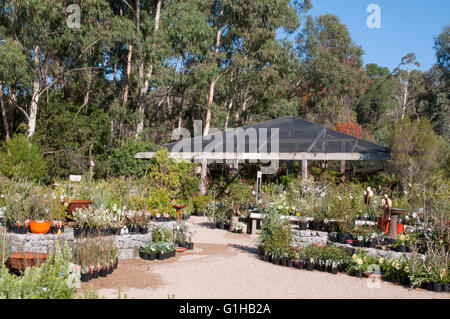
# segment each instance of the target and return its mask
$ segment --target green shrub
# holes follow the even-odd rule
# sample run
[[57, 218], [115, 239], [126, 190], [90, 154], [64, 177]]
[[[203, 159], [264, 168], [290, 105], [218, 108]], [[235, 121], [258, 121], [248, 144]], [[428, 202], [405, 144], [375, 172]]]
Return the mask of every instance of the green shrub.
[[29, 181], [21, 179], [15, 179], [14, 183], [5, 197], [5, 202], [6, 210], [4, 214], [5, 223], [10, 222], [14, 223], [19, 222], [23, 226], [26, 220], [36, 220], [47, 219], [49, 215], [44, 200], [42, 190]]
[[144, 176], [148, 165], [148, 160], [133, 158], [138, 152], [151, 151], [154, 149], [154, 144], [130, 140], [121, 143], [121, 145], [108, 151], [108, 157], [104, 163], [106, 174], [107, 176], [116, 177], [122, 176], [125, 177], [137, 177], [139, 178]]
[[291, 228], [290, 223], [288, 219], [281, 219], [281, 214], [277, 209], [272, 207], [265, 211], [262, 215], [262, 228], [261, 226], [262, 233], [259, 240], [260, 242], [259, 246], [263, 247], [266, 253], [269, 253], [278, 255], [289, 252], [292, 239]]
[[75, 298], [80, 277], [73, 264], [70, 264], [71, 252], [67, 242], [62, 250], [57, 243], [55, 254], [49, 254], [45, 263], [39, 267], [28, 267], [22, 276], [17, 276], [9, 273], [8, 269], [4, 266], [1, 270], [0, 277], [0, 299], [71, 299]]
[[168, 228], [160, 226], [157, 227], [152, 230], [152, 240], [155, 242], [166, 241], [170, 241], [172, 237], [172, 233]]
[[30, 145], [27, 137], [23, 135], [15, 135], [11, 140], [3, 144], [3, 149], [0, 149], [0, 172], [10, 178], [15, 177], [25, 177], [30, 180], [38, 181], [44, 179], [46, 175], [46, 168], [45, 163], [42, 157], [40, 148], [35, 145]]

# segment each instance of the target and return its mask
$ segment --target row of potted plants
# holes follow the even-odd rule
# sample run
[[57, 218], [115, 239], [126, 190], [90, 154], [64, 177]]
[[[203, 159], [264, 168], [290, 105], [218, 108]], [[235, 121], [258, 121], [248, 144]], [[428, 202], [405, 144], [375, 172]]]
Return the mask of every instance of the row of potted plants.
[[[97, 208], [89, 207], [87, 208], [77, 209], [72, 212], [73, 219], [75, 223], [74, 232], [74, 237], [91, 236], [98, 236], [119, 235], [122, 233], [137, 233], [146, 234], [148, 231], [148, 226], [150, 219], [148, 214], [143, 212], [126, 212], [128, 213], [117, 212], [103, 207]], [[125, 231], [123, 230], [125, 225], [127, 225]]]
[[303, 269], [310, 271], [316, 270], [328, 272], [335, 275], [339, 272], [344, 272], [349, 275], [359, 278], [372, 276], [376, 276], [382, 279], [413, 288], [419, 287], [438, 292], [449, 292], [450, 286], [448, 255], [444, 250], [436, 250], [431, 254], [424, 256], [417, 253], [413, 253], [412, 257], [408, 259], [404, 257], [400, 259], [367, 256], [366, 252], [362, 251], [353, 254], [352, 249], [330, 245], [309, 245], [303, 248], [291, 247], [288, 249], [273, 251], [265, 251], [263, 247], [259, 247], [258, 252], [262, 260], [278, 265]]
[[175, 245], [170, 241], [154, 241], [143, 244], [139, 249], [139, 257], [145, 260], [163, 260], [175, 257], [176, 254], [175, 249]]
[[86, 238], [74, 244], [72, 256], [72, 263], [79, 265], [81, 276], [81, 281], [84, 282], [100, 277], [105, 277], [118, 267], [118, 251], [112, 239], [100, 238]]
[[49, 190], [42, 186], [34, 184], [25, 180], [17, 179], [14, 183], [10, 183], [8, 188], [4, 190], [6, 194], [2, 194], [3, 217], [8, 232], [12, 232], [20, 234], [26, 234], [27, 232], [38, 233], [47, 233], [51, 231], [57, 234], [58, 230], [63, 233], [62, 221], [64, 220], [64, 208], [61, 204], [60, 200], [55, 196], [51, 194]]
[[62, 220], [53, 220], [52, 222], [46, 221], [39, 221], [35, 220], [31, 221], [27, 219], [22, 225], [19, 221], [15, 224], [9, 220], [6, 223], [7, 232], [19, 234], [24, 234], [31, 233], [40, 234], [40, 233], [44, 234], [48, 233], [55, 234], [63, 233], [65, 229]]

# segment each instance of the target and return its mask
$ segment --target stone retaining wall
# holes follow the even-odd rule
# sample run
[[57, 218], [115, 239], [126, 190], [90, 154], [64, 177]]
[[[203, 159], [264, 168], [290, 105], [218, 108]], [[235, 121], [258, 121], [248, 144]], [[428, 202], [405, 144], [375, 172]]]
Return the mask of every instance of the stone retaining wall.
[[[328, 233], [312, 230], [306, 230], [292, 229], [292, 237], [295, 244], [304, 246], [315, 243], [318, 244], [328, 244]], [[346, 247], [354, 250], [355, 254], [361, 250], [364, 250], [368, 256], [375, 257], [382, 257], [385, 259], [402, 259], [402, 253], [390, 250], [385, 250], [373, 248], [361, 247], [356, 247], [348, 244], [332, 243], [336, 246], [341, 247]], [[407, 258], [411, 257], [411, 253], [403, 253], [403, 255]]]
[[413, 254], [409, 253], [405, 253], [397, 252], [390, 250], [385, 250], [373, 248], [363, 247], [357, 247], [347, 244], [334, 243], [335, 246], [342, 247], [346, 247], [352, 249], [354, 249], [354, 252], [357, 253], [361, 250], [364, 250], [367, 254], [368, 256], [375, 257], [382, 257], [385, 259], [401, 259], [403, 254], [406, 258], [408, 258]]
[[[62, 246], [66, 239], [70, 247], [80, 239], [74, 237], [73, 228], [69, 227], [60, 235], [52, 234], [24, 234], [6, 233], [6, 239], [9, 243], [12, 252], [16, 252], [20, 251], [27, 252], [40, 252], [47, 253], [55, 250], [55, 243], [59, 241]], [[113, 238], [118, 249], [120, 260], [136, 258], [139, 255], [137, 249], [145, 242], [152, 241], [152, 233], [150, 229], [147, 234], [133, 234], [110, 236], [105, 236], [105, 238]], [[165, 227], [171, 230], [174, 222], [159, 222], [155, 225]]]
[[314, 243], [321, 244], [326, 244], [328, 241], [328, 233], [326, 232], [317, 231], [313, 230], [306, 230], [292, 229], [292, 238], [294, 243], [300, 245], [310, 244]]

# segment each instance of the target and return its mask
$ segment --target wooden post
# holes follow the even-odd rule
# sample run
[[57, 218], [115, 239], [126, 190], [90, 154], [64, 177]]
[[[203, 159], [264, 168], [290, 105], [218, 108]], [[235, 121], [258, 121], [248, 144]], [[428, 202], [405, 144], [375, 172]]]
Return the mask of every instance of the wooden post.
[[303, 159], [302, 162], [302, 180], [307, 180], [307, 160]]
[[257, 221], [257, 220], [253, 218], [252, 220], [252, 224], [251, 235], [254, 236], [256, 235]]
[[345, 172], [346, 162], [345, 160], [341, 160], [340, 171], [340, 182], [343, 183], [345, 182]]

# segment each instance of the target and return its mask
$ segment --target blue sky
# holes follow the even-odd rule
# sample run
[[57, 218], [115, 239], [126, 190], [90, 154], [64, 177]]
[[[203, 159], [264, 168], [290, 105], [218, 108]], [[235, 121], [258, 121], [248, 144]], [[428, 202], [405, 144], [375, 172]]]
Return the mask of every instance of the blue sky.
[[[337, 15], [347, 27], [354, 42], [362, 47], [365, 53], [363, 57], [364, 64], [375, 63], [393, 70], [399, 63], [401, 58], [411, 52], [415, 53], [418, 61], [421, 65], [420, 70], [428, 70], [436, 61], [433, 46], [435, 37], [441, 33], [445, 25], [450, 23], [450, 0], [431, 0], [427, 1], [419, 0], [312, 0], [313, 8], [307, 13], [313, 16], [329, 13]], [[366, 22], [370, 14], [365, 11], [370, 4], [378, 4], [381, 10], [381, 28], [368, 29]]]

